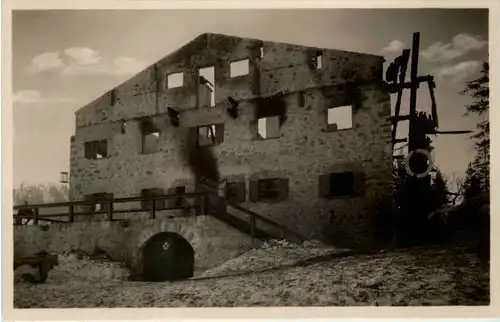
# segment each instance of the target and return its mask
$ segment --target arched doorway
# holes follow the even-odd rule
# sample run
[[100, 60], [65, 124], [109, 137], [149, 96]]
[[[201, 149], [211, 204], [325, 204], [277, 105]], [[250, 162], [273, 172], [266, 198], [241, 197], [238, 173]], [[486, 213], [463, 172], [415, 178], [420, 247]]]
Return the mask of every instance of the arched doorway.
[[142, 268], [142, 279], [145, 281], [170, 281], [186, 279], [192, 277], [194, 272], [194, 250], [190, 243], [179, 234], [171, 232], [162, 232], [153, 236], [146, 241], [141, 248]]

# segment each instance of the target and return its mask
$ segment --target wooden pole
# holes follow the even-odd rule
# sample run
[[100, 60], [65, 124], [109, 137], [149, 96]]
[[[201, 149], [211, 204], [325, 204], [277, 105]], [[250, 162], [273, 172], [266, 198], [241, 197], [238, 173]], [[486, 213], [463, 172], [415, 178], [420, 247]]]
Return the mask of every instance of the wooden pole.
[[156, 217], [156, 200], [152, 200], [151, 202], [152, 202], [151, 206], [150, 219], [155, 219]]
[[410, 103], [409, 110], [410, 120], [409, 129], [408, 152], [409, 153], [415, 149], [415, 126], [417, 126], [417, 123], [415, 119], [416, 115], [417, 94], [417, 90], [419, 86], [418, 75], [418, 62], [419, 54], [420, 36], [420, 32], [413, 33], [413, 39], [411, 57], [411, 83], [412, 85], [410, 91]]
[[207, 196], [204, 195], [200, 196], [201, 202], [201, 208], [200, 212], [202, 216], [205, 216], [206, 214], [206, 197]]
[[256, 224], [256, 220], [255, 216], [251, 216], [251, 226], [250, 224], [251, 231], [252, 245], [254, 242], [255, 236]]
[[[401, 86], [398, 91], [397, 102], [396, 100], [395, 111], [395, 117], [398, 118], [399, 116], [401, 104], [403, 93], [403, 89], [402, 84], [405, 82], [408, 63], [409, 58], [410, 54], [410, 50], [406, 49], [403, 51], [402, 58], [402, 62], [399, 80], [399, 83]], [[394, 143], [396, 138], [397, 132], [397, 126], [398, 122], [397, 119], [394, 123], [392, 130], [392, 139]]]
[[75, 207], [74, 205], [70, 205], [69, 208], [69, 218], [68, 218], [70, 223], [73, 223], [74, 221], [74, 213]]
[[113, 219], [113, 202], [111, 199], [108, 204], [108, 206], [107, 217], [108, 221], [112, 221]]
[[36, 225], [38, 224], [39, 212], [39, 208], [34, 208], [33, 211], [33, 224]]

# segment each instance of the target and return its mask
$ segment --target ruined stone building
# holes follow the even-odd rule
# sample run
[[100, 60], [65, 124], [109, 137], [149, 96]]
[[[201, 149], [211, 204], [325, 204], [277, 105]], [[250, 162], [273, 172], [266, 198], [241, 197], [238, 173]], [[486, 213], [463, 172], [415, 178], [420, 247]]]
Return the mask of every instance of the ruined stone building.
[[[217, 159], [220, 173], [225, 182], [223, 193], [228, 199], [310, 237], [324, 234], [355, 239], [380, 210], [379, 206], [392, 199], [392, 150], [390, 128], [390, 96], [383, 86], [383, 57], [337, 50], [324, 49], [215, 34], [203, 34], [77, 111], [75, 135], [71, 137], [70, 194], [72, 200], [111, 196], [115, 198], [194, 191], [195, 185], [190, 169], [179, 152], [189, 144], [210, 145]], [[186, 131], [195, 134], [194, 140], [186, 139], [185, 135]], [[130, 219], [138, 218], [138, 214], [129, 214]], [[173, 112], [178, 111], [178, 126]], [[158, 202], [157, 209], [166, 205]]]

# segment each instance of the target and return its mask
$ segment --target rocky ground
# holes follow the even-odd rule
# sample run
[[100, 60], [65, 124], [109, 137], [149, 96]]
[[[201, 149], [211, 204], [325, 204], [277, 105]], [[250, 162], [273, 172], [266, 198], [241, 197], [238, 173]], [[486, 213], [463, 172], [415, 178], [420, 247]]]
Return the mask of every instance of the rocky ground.
[[[103, 259], [91, 259], [73, 254], [60, 256], [60, 264], [51, 271], [46, 284], [36, 285], [18, 282], [14, 286], [14, 306], [18, 308], [165, 307], [303, 306], [356, 306], [377, 305], [381, 306], [434, 305], [489, 305], [489, 268], [481, 264], [470, 245], [425, 247], [361, 255], [345, 255], [345, 250], [337, 249], [312, 242], [299, 246], [276, 241], [262, 246], [200, 274], [191, 280], [172, 283], [129, 282], [125, 280], [128, 273], [122, 265]], [[306, 264], [303, 259], [319, 256], [321, 260], [312, 260]]]

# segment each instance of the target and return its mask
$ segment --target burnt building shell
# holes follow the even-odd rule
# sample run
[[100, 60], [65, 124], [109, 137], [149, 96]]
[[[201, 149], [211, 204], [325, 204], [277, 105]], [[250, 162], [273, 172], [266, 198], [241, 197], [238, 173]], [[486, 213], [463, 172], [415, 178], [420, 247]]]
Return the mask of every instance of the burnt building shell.
[[[392, 203], [392, 152], [390, 114], [390, 96], [384, 86], [382, 75], [384, 58], [374, 55], [266, 41], [216, 34], [203, 34], [77, 111], [75, 133], [71, 141], [71, 171], [70, 194], [72, 200], [82, 200], [86, 194], [111, 193], [117, 197], [139, 196], [144, 189], [170, 189], [182, 186], [188, 191], [195, 191], [194, 176], [182, 151], [189, 151], [194, 142], [187, 133], [201, 126], [222, 125], [223, 133], [218, 132], [217, 143], [204, 148], [217, 162], [219, 179], [246, 185], [236, 193], [243, 206], [312, 238], [325, 236], [348, 243], [359, 243], [368, 238], [371, 219], [378, 215], [378, 205]], [[85, 142], [106, 140], [106, 158], [90, 159], [85, 157]], [[324, 176], [342, 173], [353, 173], [348, 181], [354, 186], [346, 189], [336, 188]], [[146, 127], [158, 133], [154, 152], [143, 153], [143, 134]], [[329, 121], [329, 115], [341, 109], [350, 110], [349, 123], [344, 127], [340, 121]], [[213, 67], [213, 79], [200, 83], [200, 70]], [[237, 76], [231, 77], [231, 66], [236, 61], [243, 68]], [[274, 134], [269, 137], [259, 132], [261, 125]], [[337, 196], [328, 190], [351, 191]], [[169, 77], [179, 82], [169, 87]], [[206, 101], [213, 95], [213, 106]], [[259, 180], [268, 180], [266, 184], [259, 184]], [[129, 214], [136, 219], [139, 214]], [[258, 198], [265, 194], [270, 198]]]

